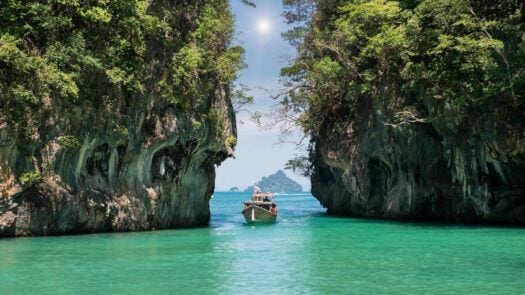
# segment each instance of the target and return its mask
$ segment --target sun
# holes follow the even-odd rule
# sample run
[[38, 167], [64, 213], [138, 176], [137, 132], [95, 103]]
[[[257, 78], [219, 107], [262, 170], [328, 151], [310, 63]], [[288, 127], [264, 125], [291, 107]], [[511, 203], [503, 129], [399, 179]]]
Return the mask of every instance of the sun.
[[271, 24], [269, 20], [264, 18], [262, 18], [258, 20], [256, 25], [257, 29], [257, 31], [261, 34], [266, 34], [270, 32], [271, 28]]

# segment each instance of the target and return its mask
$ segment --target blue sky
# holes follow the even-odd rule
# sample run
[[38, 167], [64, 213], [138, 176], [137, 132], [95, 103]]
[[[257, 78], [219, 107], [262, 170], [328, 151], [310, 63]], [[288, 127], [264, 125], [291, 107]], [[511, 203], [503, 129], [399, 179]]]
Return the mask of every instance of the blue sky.
[[[262, 88], [277, 91], [279, 87], [279, 73], [281, 68], [287, 64], [287, 60], [294, 55], [295, 50], [281, 37], [281, 33], [287, 30], [287, 26], [281, 16], [283, 9], [281, 0], [262, 0], [256, 1], [257, 9], [242, 4], [240, 0], [230, 0], [236, 20], [237, 37], [235, 42], [242, 44], [246, 50], [245, 61], [248, 66], [240, 75], [239, 82], [252, 88], [251, 94], [255, 96], [255, 103], [249, 107], [250, 111], [271, 112], [272, 107], [276, 104]], [[279, 129], [262, 130], [250, 121], [248, 113], [241, 112], [237, 115], [238, 143], [234, 159], [228, 159], [217, 168], [216, 191], [222, 191], [227, 190], [233, 186], [237, 186], [242, 189], [257, 182], [261, 178], [282, 169], [285, 163], [296, 154], [300, 152], [294, 144], [278, 144]], [[292, 178], [301, 184], [306, 191], [310, 189], [309, 179], [296, 175], [289, 171], [284, 171]], [[300, 133], [296, 137], [301, 138]]]

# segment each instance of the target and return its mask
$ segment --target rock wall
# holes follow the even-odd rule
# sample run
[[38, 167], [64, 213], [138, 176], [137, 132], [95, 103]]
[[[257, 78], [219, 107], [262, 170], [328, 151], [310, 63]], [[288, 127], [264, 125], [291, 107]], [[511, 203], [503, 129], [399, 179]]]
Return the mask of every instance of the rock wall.
[[[115, 77], [109, 77], [108, 72], [82, 70], [84, 75], [76, 78], [80, 93], [86, 94], [83, 101], [72, 103], [50, 97], [42, 97], [34, 111], [28, 111], [26, 115], [31, 124], [24, 125], [10, 119], [8, 104], [1, 104], [0, 115], [0, 237], [67, 234], [116, 231], [135, 231], [206, 225], [210, 219], [209, 200], [214, 190], [215, 166], [233, 154], [232, 137], [236, 136], [235, 118], [230, 98], [230, 81], [216, 75], [213, 68], [203, 69], [205, 61], [201, 61], [198, 69], [184, 63], [185, 53], [199, 45], [203, 47], [194, 51], [207, 51], [209, 58], [229, 57], [228, 46], [232, 25], [227, 1], [154, 1], [148, 8], [146, 19], [160, 22], [153, 30], [158, 36], [147, 33], [143, 35], [144, 47], [142, 53], [127, 53], [142, 65], [131, 75], [143, 75], [140, 87], [113, 84]], [[202, 34], [219, 34], [218, 43], [210, 44], [216, 40]], [[210, 21], [214, 21], [217, 32], [205, 27]], [[109, 49], [97, 48], [94, 54], [105, 54]], [[181, 70], [182, 78], [169, 75]], [[219, 21], [225, 22], [228, 30], [219, 26]], [[206, 38], [211, 43], [200, 42], [199, 38]], [[34, 52], [17, 43], [30, 54]], [[39, 53], [47, 54], [44, 45]], [[22, 128], [25, 133], [29, 136], [20, 136]], [[80, 16], [74, 12], [71, 20]], [[229, 74], [222, 68], [221, 75]]]
[[[56, 148], [54, 157], [48, 163], [54, 167], [43, 174], [40, 182], [26, 186], [15, 181], [14, 167], [16, 162], [26, 158], [14, 142], [0, 149], [2, 165], [3, 186], [0, 201], [0, 236], [10, 236], [43, 235], [108, 231], [132, 231], [194, 226], [207, 224], [210, 216], [208, 202], [214, 188], [215, 166], [232, 154], [231, 148], [227, 147], [223, 138], [210, 133], [211, 127], [201, 126], [201, 134], [160, 124], [171, 114], [169, 110], [164, 114], [156, 114], [155, 119], [160, 123], [157, 128], [166, 132], [166, 138], [159, 138], [149, 144], [143, 143], [134, 149], [127, 141], [113, 141], [99, 137], [86, 138], [80, 147], [72, 151]], [[233, 120], [229, 120], [230, 132], [234, 132]]]
[[390, 126], [386, 124], [390, 119], [387, 109], [363, 99], [358, 104], [358, 117], [346, 122], [333, 122], [347, 125], [344, 132], [334, 132], [332, 123], [322, 127], [324, 133], [315, 138], [314, 167], [312, 178], [312, 194], [333, 214], [361, 217], [396, 219], [449, 221], [455, 222], [525, 224], [525, 156], [522, 143], [512, 141], [517, 131], [523, 132], [523, 116], [509, 113], [505, 119], [498, 121], [493, 113], [484, 115], [471, 124], [478, 127], [469, 133], [459, 129], [450, 129], [439, 123], [417, 123], [401, 126]]
[[288, 91], [281, 100], [283, 112], [311, 136], [309, 167], [301, 158], [291, 161], [292, 166], [312, 175], [312, 192], [331, 213], [359, 217], [489, 223], [525, 224], [525, 53], [523, 11], [522, 1], [455, 0], [386, 1], [378, 0], [356, 1], [342, 0], [315, 1], [287, 0], [285, 17], [303, 30], [295, 29], [284, 35], [297, 49], [296, 59], [281, 71]]

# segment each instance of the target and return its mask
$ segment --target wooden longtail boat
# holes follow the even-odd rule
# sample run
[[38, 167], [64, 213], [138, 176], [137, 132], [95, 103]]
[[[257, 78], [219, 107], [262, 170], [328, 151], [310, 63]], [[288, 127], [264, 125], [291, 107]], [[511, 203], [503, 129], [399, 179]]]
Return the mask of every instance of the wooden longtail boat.
[[244, 207], [242, 213], [247, 223], [251, 224], [264, 223], [272, 223], [276, 221], [277, 215], [277, 207], [274, 201], [274, 194], [269, 192], [265, 193], [259, 192], [254, 192], [252, 196], [252, 201], [243, 201]]

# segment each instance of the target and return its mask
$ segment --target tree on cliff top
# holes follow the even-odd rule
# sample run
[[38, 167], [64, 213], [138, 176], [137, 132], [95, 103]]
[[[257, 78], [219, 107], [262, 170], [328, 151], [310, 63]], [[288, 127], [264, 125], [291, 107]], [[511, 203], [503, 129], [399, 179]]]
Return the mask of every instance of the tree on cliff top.
[[86, 0], [55, 0], [35, 1], [5, 0], [0, 6], [0, 128], [1, 144], [6, 146], [16, 142], [18, 150], [25, 155], [25, 160], [17, 164], [16, 175], [35, 170], [40, 173], [52, 169], [48, 149], [50, 145], [56, 145], [74, 152], [84, 142], [96, 138], [131, 147], [136, 147], [156, 136], [155, 131], [156, 122], [150, 120], [155, 110], [166, 110], [187, 119], [190, 123], [183, 126], [188, 133], [202, 133], [203, 126], [225, 141], [233, 150], [237, 139], [225, 131], [230, 109], [214, 106], [218, 97], [224, 97], [228, 105], [232, 98], [241, 95], [234, 91], [233, 85], [239, 70], [244, 67], [243, 59], [244, 49], [231, 43], [234, 32], [233, 20], [228, 0], [192, 1], [116, 0], [112, 1]]
[[[76, 134], [80, 128], [78, 116], [91, 123], [90, 132], [114, 130], [118, 132], [128, 129], [127, 108], [141, 96], [153, 96], [180, 111], [191, 113], [200, 118], [209, 111], [209, 97], [218, 83], [228, 89], [236, 78], [236, 72], [244, 66], [242, 61], [243, 49], [230, 43], [233, 36], [233, 17], [230, 12], [228, 1], [221, 0], [207, 1], [177, 1], [121, 0], [111, 1], [79, 0], [65, 1], [57, 0], [35, 1], [8, 0], [0, 6], [0, 125], [7, 123], [16, 137], [31, 140], [44, 137], [57, 137], [61, 134], [40, 134], [43, 125], [54, 122], [64, 134], [82, 137], [86, 134]], [[64, 109], [62, 120], [52, 119], [53, 113]], [[75, 107], [84, 110], [77, 114], [70, 113]], [[65, 119], [69, 112], [75, 119]]]
[[[349, 0], [319, 1], [303, 0], [286, 0], [286, 18], [298, 26], [284, 35], [297, 47], [297, 59], [281, 71], [287, 91], [280, 99], [283, 112], [311, 136], [314, 145], [317, 137], [353, 132], [350, 123], [357, 114], [358, 101], [368, 101], [383, 112], [385, 126], [397, 127], [422, 123], [430, 123], [444, 130], [466, 132], [482, 122], [509, 120], [510, 126], [525, 114], [525, 52], [523, 11], [523, 1], [440, 0], [402, 1], [374, 0], [363, 1]], [[516, 153], [524, 151], [523, 134], [516, 132], [509, 140]]]

